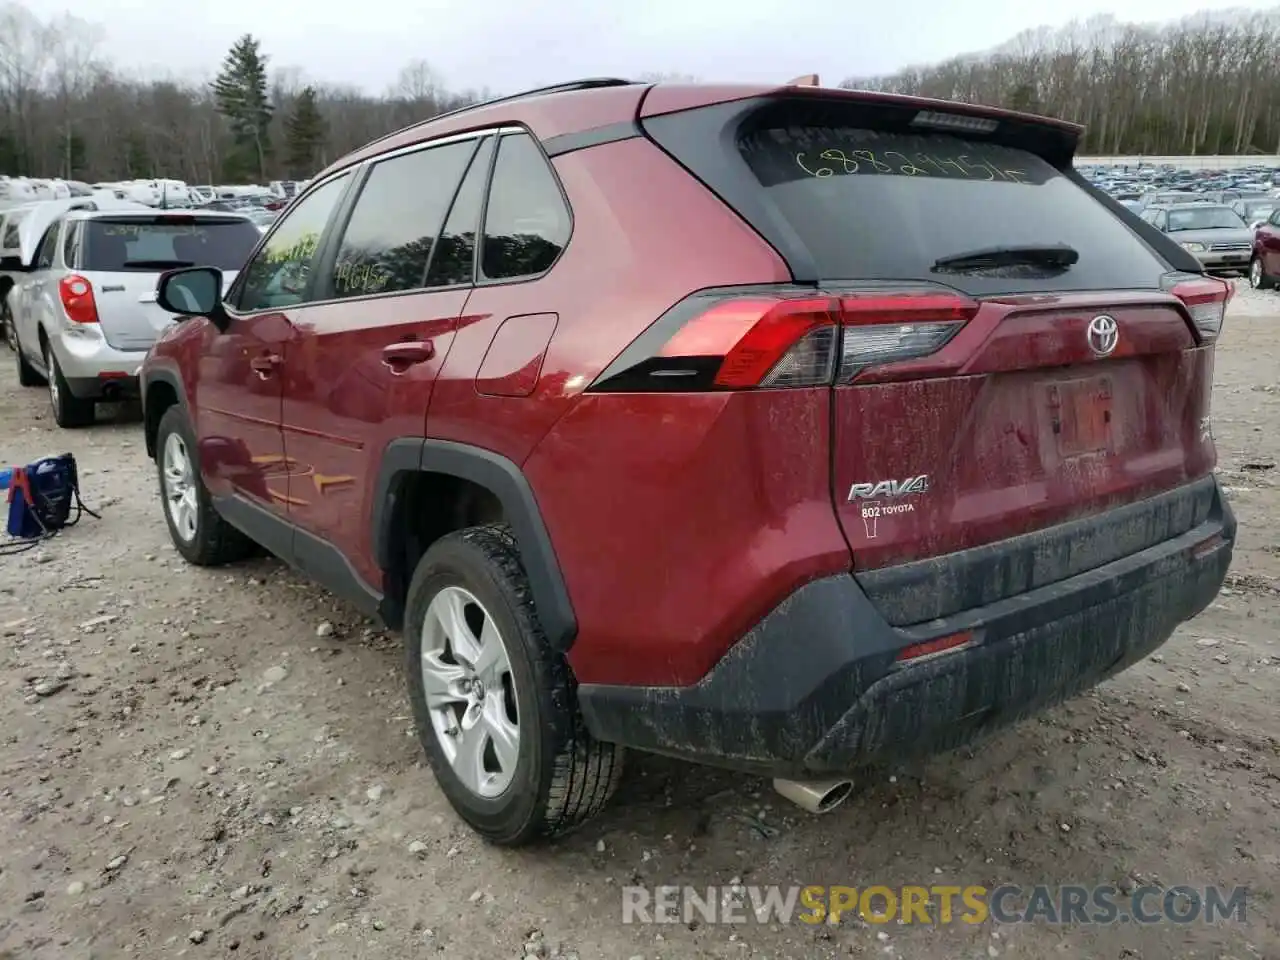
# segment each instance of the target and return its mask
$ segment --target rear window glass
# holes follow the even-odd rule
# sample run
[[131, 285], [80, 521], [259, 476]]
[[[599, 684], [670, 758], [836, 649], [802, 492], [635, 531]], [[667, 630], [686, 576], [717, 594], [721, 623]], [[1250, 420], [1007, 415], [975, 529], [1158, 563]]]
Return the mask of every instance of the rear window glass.
[[[882, 132], [847, 125], [759, 128], [738, 140], [739, 151], [768, 197], [811, 252], [821, 276], [830, 279], [935, 280], [977, 294], [1044, 289], [1056, 290], [1155, 287], [1166, 267], [1136, 235], [1090, 194], [1031, 152], [945, 133]], [[1017, 265], [960, 273], [934, 269], [936, 260], [985, 249], [1066, 245], [1079, 252], [1079, 261], [1065, 270]]]
[[236, 271], [240, 269], [262, 236], [254, 224], [246, 220], [201, 220], [120, 218], [116, 219], [93, 219], [86, 222], [82, 242], [82, 269], [101, 271], [156, 270], [192, 265], [217, 267], [222, 270]]

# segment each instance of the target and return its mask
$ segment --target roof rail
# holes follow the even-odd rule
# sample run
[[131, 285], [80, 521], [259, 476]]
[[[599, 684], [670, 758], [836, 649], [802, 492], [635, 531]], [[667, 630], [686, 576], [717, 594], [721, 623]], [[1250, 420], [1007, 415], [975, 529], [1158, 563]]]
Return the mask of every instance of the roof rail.
[[424, 124], [438, 120], [459, 115], [480, 108], [542, 95], [583, 90], [631, 85], [637, 82], [625, 79], [603, 77], [605, 78], [590, 78], [537, 88], [468, 105], [420, 120], [393, 131], [368, 143], [366, 147], [376, 145]]

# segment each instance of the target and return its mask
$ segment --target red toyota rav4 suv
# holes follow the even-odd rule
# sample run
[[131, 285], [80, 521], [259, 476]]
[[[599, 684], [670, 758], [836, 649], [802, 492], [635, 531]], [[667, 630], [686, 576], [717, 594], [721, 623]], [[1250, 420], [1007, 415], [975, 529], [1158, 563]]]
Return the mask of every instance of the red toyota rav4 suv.
[[143, 370], [146, 429], [175, 546], [193, 564], [222, 564], [259, 544], [405, 634], [409, 691], [424, 748], [444, 793], [475, 830], [503, 844], [560, 832], [599, 810], [617, 783], [625, 746], [767, 775], [811, 810], [842, 799], [857, 769], [947, 747], [1085, 689], [1149, 653], [1216, 596], [1230, 561], [1236, 526], [1216, 481], [1209, 418], [1213, 357], [1230, 289], [1176, 244], [1091, 187], [1071, 167], [1080, 127], [990, 108], [819, 88], [646, 84], [601, 79], [536, 91], [441, 116], [370, 144], [324, 171], [274, 226], [225, 296], [216, 269], [171, 271], [157, 292], [168, 309], [188, 316], [156, 344]]

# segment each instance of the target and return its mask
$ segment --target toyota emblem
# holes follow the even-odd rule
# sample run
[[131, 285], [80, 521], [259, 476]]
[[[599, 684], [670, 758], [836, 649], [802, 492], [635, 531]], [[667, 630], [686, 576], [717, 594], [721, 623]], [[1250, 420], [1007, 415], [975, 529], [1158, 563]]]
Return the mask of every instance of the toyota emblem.
[[1115, 349], [1118, 343], [1119, 335], [1117, 322], [1113, 317], [1106, 315], [1100, 315], [1093, 318], [1088, 325], [1087, 337], [1090, 348], [1097, 357], [1104, 357], [1110, 355]]

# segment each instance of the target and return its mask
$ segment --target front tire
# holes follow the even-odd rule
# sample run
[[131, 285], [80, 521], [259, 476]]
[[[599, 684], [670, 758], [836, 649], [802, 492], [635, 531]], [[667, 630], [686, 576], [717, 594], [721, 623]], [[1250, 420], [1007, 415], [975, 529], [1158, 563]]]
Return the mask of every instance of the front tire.
[[44, 352], [45, 368], [48, 372], [47, 381], [51, 405], [55, 420], [59, 427], [69, 429], [79, 428], [93, 425], [96, 418], [96, 401], [78, 398], [73, 395], [61, 371], [51, 347], [45, 343]]
[[0, 332], [3, 336], [4, 343], [12, 349], [17, 350], [16, 328], [6, 296], [0, 300]]
[[509, 847], [567, 833], [599, 812], [615, 791], [623, 768], [623, 748], [592, 740], [578, 711], [573, 678], [564, 657], [552, 649], [540, 626], [515, 541], [505, 524], [469, 528], [446, 536], [431, 546], [418, 564], [407, 594], [405, 625], [408, 689], [419, 737], [441, 789], [459, 815], [486, 840]]
[[[44, 386], [45, 381], [26, 359], [19, 344], [16, 326], [10, 314], [8, 320], [9, 324], [8, 333], [15, 353], [19, 386], [28, 387]], [[6, 303], [4, 309], [7, 313], [8, 307]]]
[[1254, 256], [1251, 261], [1248, 276], [1249, 283], [1252, 288], [1258, 290], [1268, 290], [1275, 288], [1275, 280], [1267, 275], [1264, 270], [1261, 258]]
[[173, 545], [187, 561], [197, 566], [216, 566], [243, 559], [253, 553], [253, 543], [239, 531], [226, 522], [216, 511], [200, 474], [193, 432], [181, 407], [174, 404], [164, 413], [157, 428], [156, 455], [160, 491], [167, 524]]

